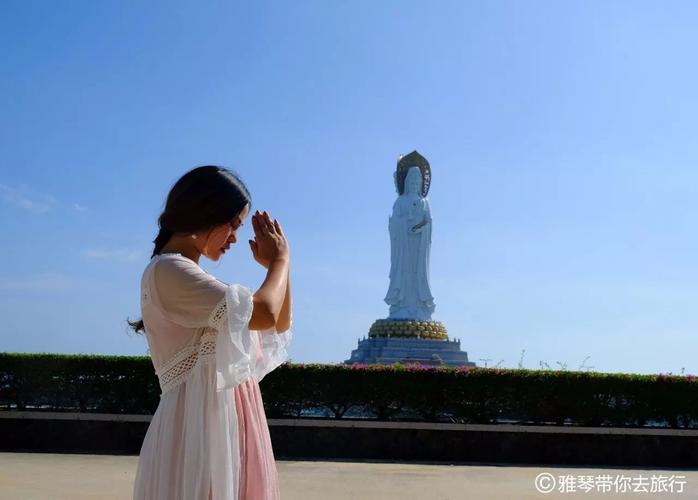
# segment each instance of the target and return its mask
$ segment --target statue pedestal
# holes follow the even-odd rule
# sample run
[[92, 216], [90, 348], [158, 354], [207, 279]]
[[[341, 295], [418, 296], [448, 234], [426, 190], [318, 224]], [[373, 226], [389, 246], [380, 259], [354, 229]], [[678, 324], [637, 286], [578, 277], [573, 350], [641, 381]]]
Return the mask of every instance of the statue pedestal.
[[392, 364], [396, 362], [403, 364], [416, 364], [432, 366], [439, 366], [443, 363], [446, 367], [476, 367], [475, 363], [468, 360], [467, 352], [460, 350], [460, 340], [449, 340], [444, 324], [434, 321], [394, 320], [378, 320], [372, 325], [368, 338], [359, 340], [357, 349], [353, 350], [349, 359], [344, 361], [344, 364], [360, 363], [365, 364]]
[[418, 320], [409, 320], [379, 319], [374, 322], [369, 331], [369, 338], [390, 337], [441, 340], [448, 340], [448, 335], [445, 326], [441, 322], [430, 320], [426, 321]]

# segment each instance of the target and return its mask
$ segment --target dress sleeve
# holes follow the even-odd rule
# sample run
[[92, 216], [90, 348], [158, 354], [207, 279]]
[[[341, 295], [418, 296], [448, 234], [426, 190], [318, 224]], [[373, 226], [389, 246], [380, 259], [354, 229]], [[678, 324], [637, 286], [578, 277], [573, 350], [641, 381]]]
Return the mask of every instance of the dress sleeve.
[[275, 328], [264, 330], [250, 330], [248, 326], [253, 310], [253, 292], [248, 288], [238, 284], [227, 285], [224, 297], [211, 315], [212, 325], [219, 331], [216, 340], [217, 391], [236, 386], [252, 376], [258, 383], [267, 374], [289, 359], [288, 350], [292, 336], [291, 329], [279, 334]]
[[287, 349], [291, 341], [292, 334], [290, 329], [278, 334], [275, 328], [264, 330], [249, 330], [253, 307], [253, 294], [250, 289], [239, 284], [228, 284], [207, 273], [195, 263], [183, 258], [162, 259], [157, 265], [153, 273], [158, 297], [165, 314], [173, 321], [183, 326], [193, 328], [210, 327], [217, 330], [216, 343], [216, 385], [218, 391], [236, 386], [252, 376], [258, 383], [267, 374], [289, 358]]
[[167, 317], [176, 323], [185, 327], [192, 328], [206, 327], [210, 325], [212, 313], [216, 306], [224, 297], [228, 284], [217, 279], [192, 261], [185, 258], [170, 258], [159, 261], [155, 268], [153, 277], [158, 297], [163, 310]]

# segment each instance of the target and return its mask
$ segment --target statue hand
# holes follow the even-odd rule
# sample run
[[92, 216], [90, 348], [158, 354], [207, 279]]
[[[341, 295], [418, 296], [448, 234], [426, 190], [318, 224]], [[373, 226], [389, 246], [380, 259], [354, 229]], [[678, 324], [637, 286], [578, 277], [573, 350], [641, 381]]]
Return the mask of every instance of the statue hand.
[[430, 221], [426, 220], [412, 227], [411, 230], [414, 233], [418, 233], [422, 232], [424, 228], [429, 222]]
[[423, 229], [423, 227], [421, 226], [413, 226], [411, 230], [413, 234], [414, 233], [421, 233]]

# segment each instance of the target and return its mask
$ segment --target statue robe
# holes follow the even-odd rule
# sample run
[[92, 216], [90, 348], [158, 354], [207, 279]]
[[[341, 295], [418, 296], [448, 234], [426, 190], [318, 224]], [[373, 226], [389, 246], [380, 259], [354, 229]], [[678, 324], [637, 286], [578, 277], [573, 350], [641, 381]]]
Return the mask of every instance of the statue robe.
[[[430, 290], [429, 275], [429, 262], [431, 239], [431, 218], [428, 200], [422, 196], [413, 197], [405, 194], [398, 197], [393, 207], [393, 213], [389, 220], [389, 228], [391, 244], [391, 264], [389, 289], [384, 300], [390, 307], [390, 319], [430, 320], [434, 309], [433, 297]], [[411, 228], [423, 221], [427, 221], [420, 233], [412, 233]]]

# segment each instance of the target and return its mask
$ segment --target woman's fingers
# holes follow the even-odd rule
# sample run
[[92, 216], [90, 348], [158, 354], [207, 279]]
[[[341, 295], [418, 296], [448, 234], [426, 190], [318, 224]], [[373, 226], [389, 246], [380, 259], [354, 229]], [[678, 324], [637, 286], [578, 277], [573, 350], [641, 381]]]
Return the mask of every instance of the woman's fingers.
[[264, 221], [267, 226], [267, 228], [270, 232], [274, 232], [275, 228], [270, 216], [267, 211], [263, 212]]
[[262, 234], [261, 231], [256, 215], [252, 215], [252, 225], [255, 236], [255, 238], [260, 238]]
[[[256, 230], [258, 230], [261, 234], [265, 236], [269, 236], [269, 229], [267, 225], [264, 221], [263, 215], [259, 213], [259, 216], [256, 213], [254, 217], [253, 215], [253, 223], [254, 225], [256, 220]], [[255, 217], [261, 217], [258, 219]]]
[[277, 235], [284, 236], [283, 231], [277, 219], [272, 219], [267, 211], [259, 212], [258, 210], [252, 217], [252, 223], [255, 234], [270, 237]]

